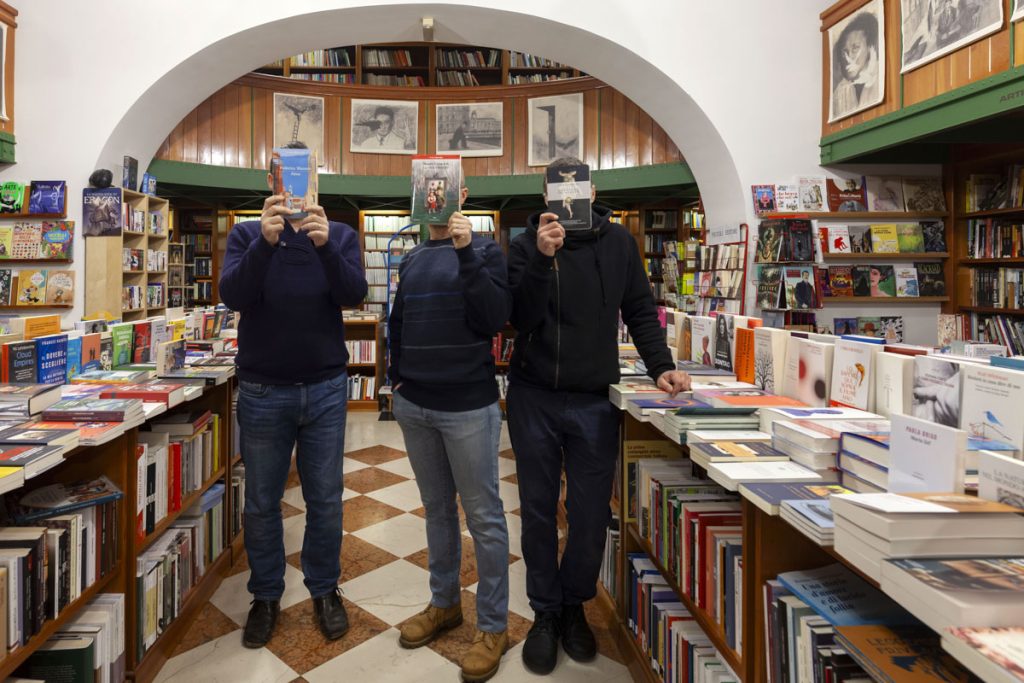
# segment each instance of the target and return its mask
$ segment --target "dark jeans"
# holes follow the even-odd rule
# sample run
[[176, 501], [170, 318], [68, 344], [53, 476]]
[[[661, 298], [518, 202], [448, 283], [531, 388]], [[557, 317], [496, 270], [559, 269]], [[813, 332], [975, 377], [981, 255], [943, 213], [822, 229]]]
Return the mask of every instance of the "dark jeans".
[[[606, 395], [546, 390], [514, 383], [509, 389], [507, 399], [509, 431], [516, 459], [522, 522], [521, 543], [527, 570], [527, 592], [532, 608], [537, 611], [559, 610], [564, 605], [580, 604], [594, 597], [611, 513], [609, 505], [618, 453], [619, 414]], [[568, 538], [560, 567], [558, 562], [557, 509], [561, 472], [564, 466], [567, 483]]]
[[342, 462], [347, 411], [347, 374], [335, 378], [315, 384], [271, 385], [240, 381], [237, 411], [240, 430], [240, 449], [245, 468], [244, 540], [251, 572], [247, 589], [258, 600], [278, 600], [284, 592], [285, 560], [282, 517], [280, 505], [287, 482], [293, 448], [307, 512], [301, 559], [305, 585], [314, 598], [335, 591], [340, 577], [340, 557], [342, 530]]

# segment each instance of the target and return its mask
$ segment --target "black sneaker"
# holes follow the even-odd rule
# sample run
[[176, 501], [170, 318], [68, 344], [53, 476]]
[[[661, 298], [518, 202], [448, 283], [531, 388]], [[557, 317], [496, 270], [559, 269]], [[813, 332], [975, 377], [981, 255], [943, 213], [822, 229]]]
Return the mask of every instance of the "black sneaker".
[[269, 601], [253, 599], [243, 632], [243, 647], [255, 649], [262, 648], [269, 642], [272, 636], [280, 610], [279, 601]]
[[552, 672], [557, 662], [557, 655], [559, 636], [559, 627], [560, 613], [556, 611], [535, 612], [534, 623], [527, 635], [522, 654], [523, 661], [527, 669], [538, 675], [546, 675]]
[[342, 603], [339, 590], [335, 590], [325, 595], [313, 599], [316, 621], [323, 635], [329, 640], [335, 640], [343, 636], [349, 630], [349, 623], [346, 610]]
[[562, 646], [569, 657], [578, 662], [588, 662], [594, 659], [597, 653], [596, 641], [593, 633], [587, 622], [583, 605], [563, 605], [560, 628]]

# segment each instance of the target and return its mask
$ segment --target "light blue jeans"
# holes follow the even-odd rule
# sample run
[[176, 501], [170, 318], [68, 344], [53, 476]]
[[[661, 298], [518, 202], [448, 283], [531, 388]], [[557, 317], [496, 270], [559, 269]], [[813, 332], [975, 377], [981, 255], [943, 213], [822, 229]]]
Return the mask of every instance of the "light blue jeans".
[[469, 531], [474, 541], [479, 579], [476, 604], [478, 629], [496, 633], [506, 630], [508, 609], [508, 532], [498, 488], [498, 449], [501, 421], [498, 402], [480, 409], [460, 412], [440, 411], [422, 408], [396, 393], [393, 398], [393, 412], [402, 430], [410, 462], [413, 469], [426, 513], [426, 528], [429, 558], [431, 604], [442, 609], [460, 603], [461, 536], [456, 499], [458, 493], [465, 514]]

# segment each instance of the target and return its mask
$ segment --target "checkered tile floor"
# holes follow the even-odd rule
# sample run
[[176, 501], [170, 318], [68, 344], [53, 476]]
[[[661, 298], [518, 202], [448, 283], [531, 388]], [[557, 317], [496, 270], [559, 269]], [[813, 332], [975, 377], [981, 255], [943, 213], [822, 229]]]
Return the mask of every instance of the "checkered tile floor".
[[[462, 600], [465, 623], [422, 649], [404, 650], [398, 644], [398, 626], [425, 606], [429, 597], [424, 513], [399, 428], [395, 422], [378, 422], [376, 413], [350, 413], [346, 439], [344, 525], [341, 586], [352, 627], [340, 641], [327, 642], [315, 627], [311, 600], [302, 582], [300, 555], [306, 513], [296, 475], [292, 474], [282, 505], [285, 517], [286, 589], [281, 601], [282, 613], [273, 639], [264, 650], [247, 650], [241, 646], [241, 631], [251, 599], [246, 590], [249, 568], [244, 556], [237, 562], [156, 680], [160, 683], [246, 682], [251, 683], [327, 682], [348, 680], [389, 683], [459, 681], [459, 662], [475, 634], [475, 593], [478, 579], [472, 541], [463, 524]], [[503, 426], [500, 462], [500, 489], [510, 533], [510, 600], [509, 633], [512, 646], [493, 681], [542, 680], [525, 670], [521, 660], [522, 642], [533, 620], [525, 590], [525, 566], [521, 557], [519, 503], [514, 461]], [[600, 643], [598, 660], [585, 666], [571, 661], [563, 653], [551, 680], [587, 683], [631, 681], [601, 613], [592, 603], [587, 611]]]

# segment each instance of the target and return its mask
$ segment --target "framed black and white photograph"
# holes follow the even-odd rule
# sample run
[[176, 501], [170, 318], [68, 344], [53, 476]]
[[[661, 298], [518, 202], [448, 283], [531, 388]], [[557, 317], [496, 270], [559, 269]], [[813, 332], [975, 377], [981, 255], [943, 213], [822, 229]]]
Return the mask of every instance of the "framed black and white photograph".
[[1011, 16], [1011, 22], [1015, 22], [1024, 19], [1024, 0], [1014, 0], [1012, 13]]
[[499, 102], [488, 102], [484, 103], [444, 104], [436, 104], [436, 150], [437, 154], [457, 153], [464, 157], [477, 157], [500, 156], [503, 152], [503, 104]]
[[[1001, 28], [1003, 21], [1003, 0], [901, 0], [902, 62], [901, 73], [905, 73], [995, 32]], [[1019, 10], [1020, 0], [1016, 0]]]
[[873, 0], [828, 29], [828, 36], [830, 48], [830, 98], [829, 121], [832, 122], [880, 104], [884, 97], [885, 66], [884, 15], [882, 0]]
[[350, 151], [354, 153], [402, 154], [412, 155], [417, 152], [417, 144], [419, 104], [418, 101], [353, 99], [351, 107]]
[[315, 154], [319, 166], [324, 166], [324, 99], [321, 97], [274, 93], [274, 128], [273, 147], [278, 148], [298, 142], [302, 143]]
[[579, 93], [528, 99], [528, 135], [529, 139], [528, 158], [528, 166], [543, 166], [561, 157], [569, 157], [582, 158], [583, 111], [583, 95]]
[[5, 120], [9, 120], [6, 109], [6, 78], [5, 80], [6, 64], [7, 36], [7, 25], [0, 22], [0, 119]]

